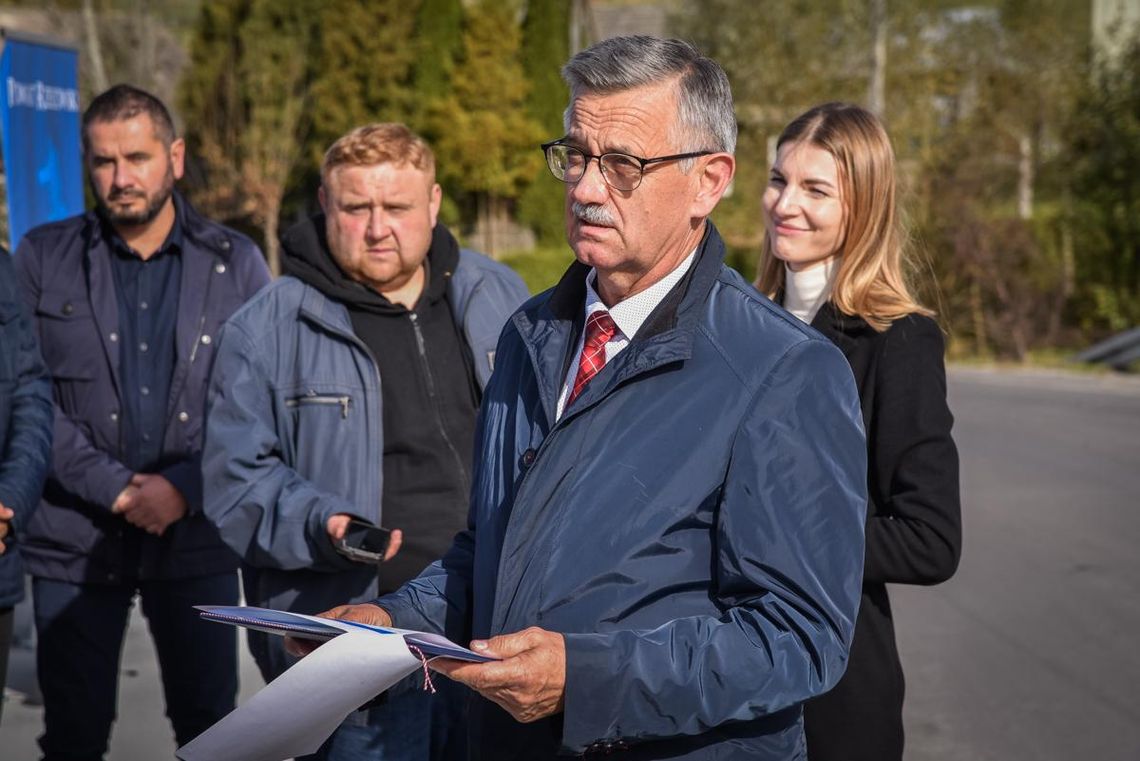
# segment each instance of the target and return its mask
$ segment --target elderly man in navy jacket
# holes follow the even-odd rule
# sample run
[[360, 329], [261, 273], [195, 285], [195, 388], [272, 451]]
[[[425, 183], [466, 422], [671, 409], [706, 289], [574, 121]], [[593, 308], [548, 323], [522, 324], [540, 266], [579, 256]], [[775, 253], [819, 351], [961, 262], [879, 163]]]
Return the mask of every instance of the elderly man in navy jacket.
[[865, 507], [865, 445], [856, 390], [844, 356], [829, 342], [760, 295], [723, 263], [724, 245], [708, 217], [733, 178], [736, 127], [727, 77], [718, 65], [682, 41], [628, 37], [607, 40], [575, 56], [563, 71], [572, 92], [564, 136], [544, 146], [550, 171], [566, 185], [567, 236], [577, 259], [556, 287], [532, 299], [514, 315], [497, 346], [495, 371], [481, 406], [469, 525], [444, 558], [397, 592], [367, 604], [335, 609], [328, 615], [438, 632], [502, 659], [482, 665], [443, 660], [432, 666], [479, 691], [470, 722], [473, 753], [478, 759], [541, 759], [598, 752], [633, 759], [803, 759], [802, 702], [831, 688], [844, 669], [860, 595]]
[[270, 279], [262, 255], [250, 239], [201, 217], [172, 187], [183, 171], [184, 147], [162, 102], [141, 90], [122, 84], [94, 98], [83, 117], [84, 155], [98, 210], [31, 230], [18, 247], [16, 261], [28, 306], [34, 311], [44, 356], [54, 382], [55, 414], [52, 466], [40, 507], [27, 528], [23, 551], [31, 574], [38, 640], [37, 667], [45, 708], [45, 733], [39, 740], [45, 759], [102, 759], [115, 711], [119, 654], [132, 600], [138, 593], [159, 656], [168, 714], [179, 744], [187, 742], [233, 708], [237, 687], [236, 642], [232, 634], [198, 620], [192, 604], [238, 600], [237, 560], [202, 513], [200, 459], [207, 382], [214, 356], [213, 340], [225, 319]]
[[50, 378], [43, 363], [28, 316], [17, 291], [12, 261], [7, 251], [0, 246], [0, 681], [5, 676], [13, 625], [13, 606], [24, 597], [24, 579], [19, 543], [39, 499], [50, 456], [52, 413]]

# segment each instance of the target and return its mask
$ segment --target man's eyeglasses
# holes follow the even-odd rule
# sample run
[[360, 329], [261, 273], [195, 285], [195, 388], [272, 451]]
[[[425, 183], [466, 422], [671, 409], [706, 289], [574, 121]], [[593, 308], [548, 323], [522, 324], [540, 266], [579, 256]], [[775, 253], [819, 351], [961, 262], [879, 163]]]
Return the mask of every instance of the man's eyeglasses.
[[599, 155], [592, 155], [572, 146], [557, 141], [541, 144], [549, 169], [556, 178], [568, 184], [576, 183], [582, 178], [590, 161], [597, 158], [603, 179], [610, 187], [620, 191], [632, 191], [639, 186], [643, 178], [646, 166], [662, 162], [694, 158], [711, 154], [714, 151], [701, 151], [650, 158], [642, 158], [621, 153], [610, 152]]

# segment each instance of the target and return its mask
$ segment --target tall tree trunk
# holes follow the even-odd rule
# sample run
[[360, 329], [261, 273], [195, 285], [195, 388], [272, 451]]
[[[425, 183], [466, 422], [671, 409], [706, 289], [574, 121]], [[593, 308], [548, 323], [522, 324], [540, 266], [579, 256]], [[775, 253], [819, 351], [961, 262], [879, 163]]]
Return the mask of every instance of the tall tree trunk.
[[571, 9], [569, 29], [569, 50], [571, 57], [584, 48], [583, 40], [588, 10], [586, 6], [587, 0], [571, 0]]
[[268, 266], [273, 277], [277, 277], [281, 275], [280, 246], [278, 234], [279, 227], [280, 199], [266, 199], [262, 227], [263, 234], [265, 239], [265, 253]]
[[971, 315], [975, 337], [975, 352], [981, 358], [989, 355], [986, 325], [986, 320], [979, 281], [974, 277], [969, 288], [969, 299]]
[[885, 118], [885, 82], [887, 62], [888, 23], [887, 14], [887, 0], [870, 0], [872, 32], [872, 67], [868, 92], [868, 109], [881, 118]]
[[1019, 152], [1018, 213], [1020, 220], [1030, 220], [1033, 215], [1035, 171], [1034, 170], [1032, 137], [1028, 134], [1022, 134], [1019, 138]]
[[1044, 344], [1050, 346], [1057, 345], [1062, 326], [1062, 319], [1065, 306], [1075, 291], [1075, 263], [1072, 228], [1072, 201], [1069, 189], [1065, 188], [1062, 195], [1062, 203], [1063, 211], [1060, 224], [1059, 240], [1061, 262], [1060, 269], [1060, 281], [1057, 289], [1055, 302], [1049, 318], [1048, 331], [1044, 339]]
[[83, 0], [82, 12], [87, 52], [91, 61], [93, 85], [95, 91], [100, 94], [107, 89], [109, 85], [104, 65], [96, 17], [93, 5], [93, 0]]

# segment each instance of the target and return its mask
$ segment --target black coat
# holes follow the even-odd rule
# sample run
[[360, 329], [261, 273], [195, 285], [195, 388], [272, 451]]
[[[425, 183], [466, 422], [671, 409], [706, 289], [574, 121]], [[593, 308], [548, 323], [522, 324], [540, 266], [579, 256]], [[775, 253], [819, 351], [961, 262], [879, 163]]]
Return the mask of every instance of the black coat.
[[868, 444], [868, 511], [863, 593], [846, 674], [831, 692], [806, 704], [805, 724], [810, 761], [859, 760], [890, 761], [903, 758], [902, 712], [904, 685], [886, 583], [932, 585], [948, 579], [957, 569], [961, 544], [958, 454], [951, 436], [952, 416], [947, 406], [943, 336], [934, 320], [917, 314], [896, 321], [885, 332], [877, 332], [862, 319], [843, 314], [829, 301], [811, 323], [841, 349], [851, 365], [859, 391]]

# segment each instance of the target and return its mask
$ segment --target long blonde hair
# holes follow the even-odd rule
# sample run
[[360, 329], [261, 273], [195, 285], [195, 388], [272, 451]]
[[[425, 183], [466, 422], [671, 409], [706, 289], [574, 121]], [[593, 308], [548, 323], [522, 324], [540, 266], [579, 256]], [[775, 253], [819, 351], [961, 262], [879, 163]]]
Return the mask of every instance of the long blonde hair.
[[[863, 317], [875, 330], [884, 331], [895, 320], [915, 312], [930, 316], [933, 312], [920, 305], [911, 294], [903, 270], [904, 235], [896, 206], [895, 158], [889, 138], [880, 121], [870, 112], [856, 105], [841, 103], [826, 103], [809, 110], [790, 123], [779, 136], [777, 147], [790, 143], [806, 143], [827, 151], [836, 160], [845, 210], [843, 245], [837, 255], [843, 257], [834, 281], [830, 299], [842, 313]], [[770, 297], [775, 297], [784, 286], [785, 264], [772, 254], [770, 236], [765, 233], [755, 287]]]

